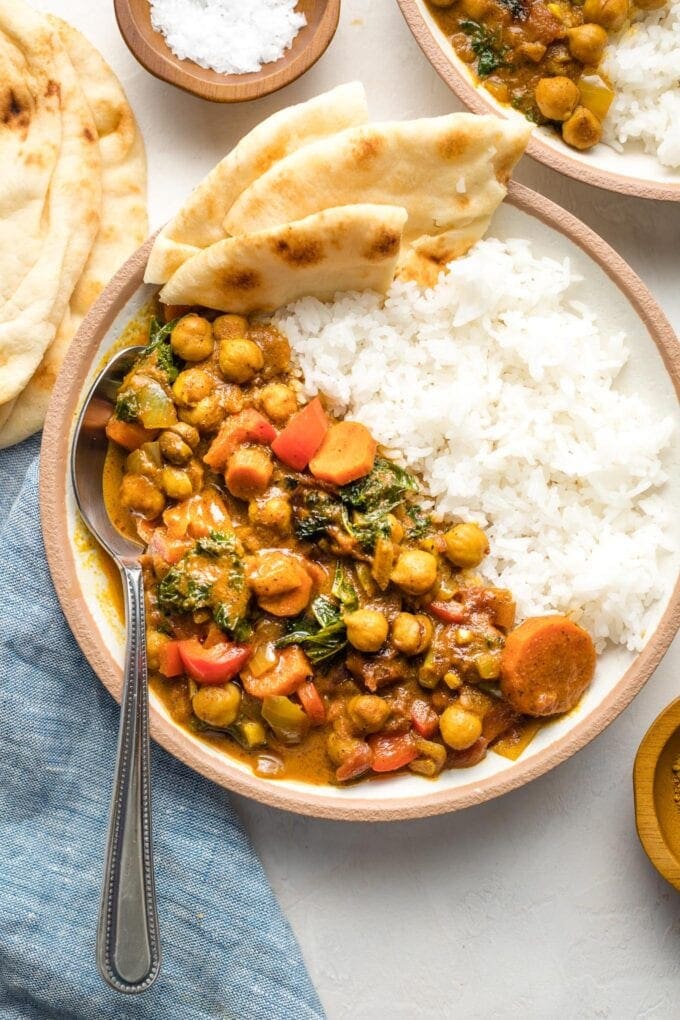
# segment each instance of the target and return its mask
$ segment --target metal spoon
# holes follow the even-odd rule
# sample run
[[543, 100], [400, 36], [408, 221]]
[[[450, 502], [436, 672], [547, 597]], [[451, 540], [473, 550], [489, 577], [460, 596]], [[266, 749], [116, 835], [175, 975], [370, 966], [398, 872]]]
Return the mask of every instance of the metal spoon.
[[148, 989], [159, 973], [161, 960], [154, 878], [151, 830], [150, 756], [148, 722], [148, 681], [146, 656], [143, 582], [139, 556], [143, 546], [119, 533], [109, 518], [103, 499], [103, 471], [107, 448], [105, 426], [114, 406], [117, 389], [143, 348], [135, 346], [119, 353], [96, 378], [77, 420], [71, 452], [71, 478], [79, 511], [87, 526], [118, 566], [123, 581], [127, 634], [119, 738], [109, 821], [108, 839], [97, 935], [97, 965], [104, 980], [119, 992], [138, 993]]

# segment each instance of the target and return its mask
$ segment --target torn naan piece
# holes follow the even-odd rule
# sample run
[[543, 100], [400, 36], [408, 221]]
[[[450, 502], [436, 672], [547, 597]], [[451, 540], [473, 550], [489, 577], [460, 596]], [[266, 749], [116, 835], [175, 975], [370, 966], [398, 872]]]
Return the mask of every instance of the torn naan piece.
[[508, 177], [526, 147], [531, 128], [523, 122], [505, 121], [493, 116], [457, 113], [434, 118], [358, 126], [311, 144], [281, 160], [249, 186], [235, 202], [223, 223], [227, 233], [233, 235], [266, 229], [328, 208], [357, 202], [382, 203], [404, 207], [408, 213], [399, 275], [430, 285], [446, 263], [468, 250], [486, 232], [491, 216], [505, 196]]
[[50, 16], [49, 20], [56, 29], [78, 77], [94, 119], [102, 162], [102, 207], [100, 228], [82, 274], [76, 284], [67, 310], [51, 343], [38, 368], [24, 389], [9, 406], [5, 421], [0, 406], [0, 449], [20, 442], [42, 427], [54, 382], [69, 347], [84, 317], [110, 279], [122, 264], [146, 238], [148, 230], [146, 206], [146, 160], [143, 139], [122, 87], [113, 72], [95, 47], [74, 28], [61, 20]]
[[223, 222], [233, 203], [248, 186], [278, 161], [307, 144], [368, 120], [368, 110], [364, 86], [359, 82], [345, 84], [305, 102], [279, 111], [258, 125], [235, 146], [194, 190], [177, 214], [159, 233], [152, 249], [145, 274], [145, 282], [160, 284], [167, 282], [175, 271], [189, 258], [227, 236], [223, 227]]
[[160, 301], [175, 305], [202, 305], [214, 309], [242, 314], [270, 312], [302, 296], [313, 296], [322, 300], [331, 298], [338, 291], [371, 290], [385, 293], [392, 282], [407, 214], [405, 209], [387, 205], [358, 204], [345, 207], [328, 209], [298, 221], [258, 232], [225, 239], [205, 249], [182, 266], [160, 292]]
[[[59, 137], [55, 159], [52, 137], [43, 152], [40, 145], [29, 145], [29, 153], [9, 168], [10, 188], [3, 175], [0, 191], [3, 227], [0, 233], [0, 279], [12, 278], [14, 286], [0, 300], [0, 405], [12, 400], [27, 384], [53, 339], [67, 309], [73, 289], [82, 272], [99, 226], [101, 199], [101, 161], [94, 122], [72, 66], [56, 32], [45, 19], [19, 0], [4, 0], [0, 8], [0, 109], [0, 159], [6, 167], [5, 155], [14, 143], [13, 133], [29, 143], [34, 125], [54, 122], [54, 104], [59, 112]], [[32, 159], [39, 161], [44, 157], [53, 165], [42, 203], [38, 233], [17, 231], [14, 245], [7, 244], [7, 234], [24, 222], [35, 225], [29, 213], [35, 201], [15, 186], [17, 177]]]

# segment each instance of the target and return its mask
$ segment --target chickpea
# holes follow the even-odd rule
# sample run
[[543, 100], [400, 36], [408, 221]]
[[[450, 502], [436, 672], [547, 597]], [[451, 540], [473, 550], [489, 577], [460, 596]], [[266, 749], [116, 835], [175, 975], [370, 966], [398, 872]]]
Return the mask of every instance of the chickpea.
[[225, 478], [228, 489], [235, 498], [248, 500], [263, 494], [269, 485], [273, 471], [273, 465], [270, 453], [266, 448], [259, 446], [241, 446], [230, 456], [225, 474]]
[[423, 595], [433, 587], [436, 581], [437, 573], [437, 559], [432, 553], [422, 550], [404, 550], [400, 554], [396, 565], [391, 575], [391, 581], [410, 595], [417, 596]]
[[179, 408], [179, 414], [183, 423], [187, 423], [202, 432], [213, 432], [221, 425], [224, 415], [224, 409], [217, 393], [213, 393], [198, 402], [195, 407]]
[[161, 452], [166, 460], [175, 465], [181, 466], [187, 463], [192, 457], [192, 449], [176, 432], [168, 431], [164, 431], [159, 438], [159, 444]]
[[213, 353], [213, 338], [211, 325], [207, 320], [196, 314], [192, 313], [183, 317], [172, 330], [170, 339], [172, 349], [181, 359], [191, 362], [203, 361]]
[[260, 500], [252, 500], [249, 505], [248, 514], [250, 523], [254, 526], [268, 528], [283, 536], [291, 533], [292, 513], [290, 502], [285, 496], [273, 495], [266, 499]]
[[446, 544], [446, 555], [450, 562], [461, 568], [472, 568], [478, 566], [489, 551], [489, 544], [485, 532], [477, 525], [473, 523], [464, 523], [452, 527], [444, 536]]
[[354, 728], [360, 734], [374, 733], [382, 729], [390, 714], [390, 707], [384, 699], [376, 695], [358, 695], [350, 699], [347, 706], [349, 717]]
[[311, 580], [299, 557], [276, 550], [264, 550], [253, 557], [246, 570], [248, 583], [259, 599], [270, 600], [293, 591], [302, 586], [311, 591]]
[[386, 640], [388, 632], [388, 623], [384, 614], [380, 611], [368, 609], [361, 609], [345, 615], [344, 620], [347, 630], [347, 637], [350, 644], [359, 651], [368, 652], [377, 652]]
[[204, 473], [205, 473], [204, 468], [200, 461], [194, 458], [186, 465], [185, 470], [191, 482], [192, 488], [194, 492], [198, 492], [203, 487]]
[[281, 424], [287, 421], [292, 414], [296, 412], [298, 405], [296, 395], [290, 387], [282, 383], [272, 382], [265, 386], [260, 393], [260, 403], [265, 414], [276, 424]]
[[192, 494], [193, 489], [191, 481], [187, 472], [176, 467], [166, 466], [161, 473], [161, 485], [166, 494], [171, 498], [176, 499], [184, 499], [188, 497]]
[[540, 79], [535, 89], [535, 99], [541, 113], [550, 120], [565, 121], [570, 117], [579, 100], [580, 94], [577, 86], [570, 78], [563, 76], [552, 77]]
[[585, 65], [596, 66], [600, 63], [608, 38], [606, 30], [600, 25], [591, 22], [572, 28], [567, 31], [569, 49], [572, 56]]
[[243, 384], [251, 381], [263, 367], [264, 361], [262, 350], [251, 340], [244, 338], [242, 339], [224, 340], [220, 341], [219, 358], [219, 367], [222, 374], [227, 381], [234, 383]]
[[239, 712], [241, 701], [241, 693], [238, 687], [231, 682], [223, 686], [202, 686], [192, 698], [192, 707], [195, 714], [208, 725], [218, 729], [225, 729], [235, 721]]
[[248, 333], [248, 321], [244, 316], [230, 314], [226, 314], [217, 317], [213, 322], [212, 326], [214, 336], [218, 341], [240, 339], [246, 338]]
[[175, 433], [193, 450], [197, 447], [200, 440], [199, 434], [196, 428], [185, 422], [179, 422], [167, 429], [168, 432]]
[[120, 496], [122, 504], [132, 511], [147, 519], [152, 519], [160, 516], [165, 507], [166, 502], [165, 497], [149, 478], [139, 474], [126, 474], [122, 479]]
[[392, 625], [392, 642], [397, 650], [406, 656], [414, 656], [425, 652], [430, 645], [433, 634], [433, 625], [429, 617], [422, 614], [415, 615], [408, 613], [399, 613]]
[[214, 389], [214, 379], [209, 373], [202, 369], [193, 367], [180, 372], [172, 386], [172, 391], [175, 401], [182, 406], [187, 407], [195, 406], [203, 399], [211, 394]]
[[482, 732], [482, 721], [478, 715], [464, 709], [459, 704], [453, 704], [446, 708], [439, 719], [439, 724], [441, 735], [445, 743], [454, 750], [461, 751], [467, 749], [478, 740]]
[[600, 122], [591, 111], [582, 106], [578, 106], [571, 117], [562, 125], [562, 136], [565, 143], [577, 149], [585, 150], [597, 144], [601, 138], [602, 130]]
[[623, 26], [629, 15], [629, 0], [585, 0], [583, 8], [584, 22], [592, 22], [602, 26], [609, 31], [616, 31]]
[[161, 649], [169, 642], [170, 638], [159, 631], [152, 629], [148, 629], [146, 636], [147, 662], [149, 670], [154, 671], [158, 670], [160, 663], [159, 657]]

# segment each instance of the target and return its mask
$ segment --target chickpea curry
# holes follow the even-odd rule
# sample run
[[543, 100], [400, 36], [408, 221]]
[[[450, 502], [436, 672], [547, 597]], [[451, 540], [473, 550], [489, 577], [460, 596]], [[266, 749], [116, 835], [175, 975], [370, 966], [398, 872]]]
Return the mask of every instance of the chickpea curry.
[[199, 309], [168, 309], [170, 321], [152, 320], [147, 347], [120, 387], [107, 430], [109, 441], [107, 504], [114, 522], [142, 539], [150, 684], [176, 720], [250, 764], [257, 774], [341, 784], [402, 769], [426, 777], [478, 763], [491, 750], [516, 758], [545, 717], [572, 709], [592, 679], [596, 654], [588, 633], [561, 615], [533, 618], [516, 627], [512, 592], [485, 584], [477, 570], [490, 548], [484, 531], [474, 522], [438, 525], [419, 500], [417, 478], [381, 453], [372, 434], [360, 422], [331, 419], [319, 397], [301, 404], [287, 340], [275, 326]]
[[499, 102], [510, 105], [535, 123], [553, 125], [567, 145], [580, 150], [590, 149], [601, 140], [603, 121], [614, 98], [614, 93], [600, 65], [611, 33], [616, 33], [626, 25], [633, 9], [652, 11], [665, 6], [666, 0], [635, 0], [634, 7], [629, 0], [557, 0], [551, 3], [540, 0], [427, 0], [435, 20], [449, 39], [458, 56], [473, 68], [479, 81]]

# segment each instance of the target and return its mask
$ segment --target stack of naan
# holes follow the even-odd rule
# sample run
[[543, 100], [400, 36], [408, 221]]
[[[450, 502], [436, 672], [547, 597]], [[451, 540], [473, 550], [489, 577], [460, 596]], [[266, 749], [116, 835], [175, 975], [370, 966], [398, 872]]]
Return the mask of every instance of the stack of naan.
[[17, 443], [41, 428], [56, 375], [81, 321], [112, 275], [146, 236], [146, 161], [142, 138], [121, 86], [98, 52], [75, 29], [58, 19], [38, 14], [21, 0], [2, 0], [0, 7], [0, 295], [0, 448]]
[[157, 237], [146, 271], [146, 282], [164, 285], [159, 297], [166, 304], [180, 306], [197, 304], [242, 314], [271, 311], [305, 294], [328, 299], [337, 291], [372, 289], [385, 293], [395, 276], [431, 286], [447, 263], [466, 252], [485, 233], [493, 213], [505, 196], [510, 173], [525, 149], [531, 127], [523, 123], [461, 113], [421, 120], [370, 124], [363, 86], [354, 82], [280, 112], [260, 124], [227, 155], [189, 197], [182, 209]]

